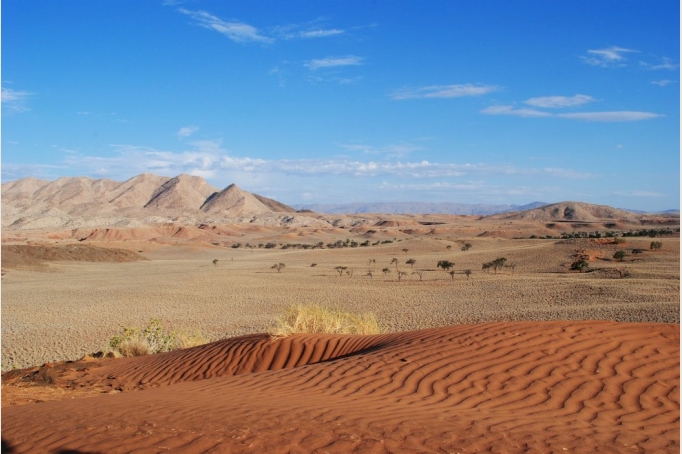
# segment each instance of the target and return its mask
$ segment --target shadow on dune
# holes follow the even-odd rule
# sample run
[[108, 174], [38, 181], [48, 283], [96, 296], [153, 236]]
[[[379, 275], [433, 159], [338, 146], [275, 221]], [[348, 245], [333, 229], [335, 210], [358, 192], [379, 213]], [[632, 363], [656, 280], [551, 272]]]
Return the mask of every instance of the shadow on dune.
[[[101, 454], [93, 451], [83, 451], [68, 449], [55, 450], [53, 454]], [[16, 452], [15, 448], [6, 440], [3, 438], [1, 441], [1, 454], [11, 454]]]

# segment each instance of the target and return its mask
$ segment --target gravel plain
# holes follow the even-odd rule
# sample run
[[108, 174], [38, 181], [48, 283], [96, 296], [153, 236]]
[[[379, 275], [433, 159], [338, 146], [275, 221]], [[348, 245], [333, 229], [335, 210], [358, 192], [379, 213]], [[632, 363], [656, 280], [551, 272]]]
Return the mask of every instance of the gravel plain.
[[[454, 239], [414, 236], [391, 243], [365, 247], [325, 249], [255, 249], [216, 247], [154, 246], [141, 253], [148, 261], [119, 263], [52, 262], [42, 270], [9, 270], [2, 278], [2, 371], [73, 359], [105, 349], [110, 338], [124, 326], [145, 326], [153, 317], [170, 329], [200, 330], [210, 340], [265, 331], [279, 312], [291, 303], [317, 303], [351, 311], [374, 312], [384, 330], [390, 332], [491, 321], [546, 320], [613, 320], [617, 321], [679, 323], [680, 305], [679, 238], [664, 237], [662, 250], [649, 251], [650, 238], [632, 238], [623, 244], [600, 244], [591, 240], [530, 240], [478, 237]], [[590, 272], [576, 273], [568, 269], [575, 253], [586, 253], [591, 256]], [[481, 264], [503, 256], [516, 267], [483, 273]], [[641, 255], [628, 255], [622, 263], [611, 258], [616, 250], [646, 249]], [[436, 267], [439, 259], [455, 262], [455, 278]], [[275, 263], [286, 264], [280, 273], [270, 267]], [[629, 276], [621, 279], [615, 270], [627, 270]], [[467, 252], [460, 249], [465, 241], [473, 245]], [[340, 275], [335, 268], [339, 266], [348, 267]], [[397, 270], [407, 273], [398, 281]], [[405, 263], [409, 258], [417, 261], [411, 266]], [[472, 270], [468, 279], [464, 270]], [[108, 247], [118, 247], [114, 241]]]

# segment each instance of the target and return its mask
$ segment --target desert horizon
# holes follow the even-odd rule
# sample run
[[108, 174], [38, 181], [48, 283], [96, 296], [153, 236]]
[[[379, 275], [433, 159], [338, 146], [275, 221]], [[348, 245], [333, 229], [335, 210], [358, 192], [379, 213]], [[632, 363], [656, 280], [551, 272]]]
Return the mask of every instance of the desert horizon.
[[[185, 217], [152, 221], [128, 216], [122, 226], [106, 225], [106, 218], [97, 218], [101, 205], [87, 201], [71, 205], [71, 210], [97, 226], [80, 226], [71, 219], [55, 228], [29, 229], [17, 222], [2, 231], [2, 299], [3, 441], [17, 452], [62, 448], [125, 453], [141, 442], [149, 449], [248, 451], [408, 452], [438, 449], [530, 451], [620, 449], [675, 452], [679, 444], [679, 216], [635, 213], [578, 202], [554, 204], [524, 211], [485, 216], [364, 214], [350, 215], [265, 211], [228, 223]], [[283, 311], [295, 304], [318, 305], [355, 314], [373, 314], [381, 335], [292, 334], [281, 338], [267, 334]], [[122, 359], [110, 345], [123, 329], [149, 329], [151, 322], [172, 333], [194, 333], [201, 346]], [[174, 418], [151, 410], [122, 414], [131, 399], [164, 409], [172, 400]], [[196, 426], [200, 402], [215, 417]], [[111, 415], [94, 423], [89, 403]], [[274, 403], [284, 394], [289, 408], [285, 416]], [[52, 420], [28, 430], [22, 421]], [[239, 210], [247, 205], [234, 196], [230, 201]], [[3, 190], [3, 208], [15, 196]], [[92, 430], [71, 430], [87, 421]], [[118, 428], [113, 439], [106, 435], [114, 423]], [[208, 392], [213, 403], [196, 400]], [[68, 214], [63, 201], [53, 206]], [[590, 407], [609, 417], [594, 417]]]

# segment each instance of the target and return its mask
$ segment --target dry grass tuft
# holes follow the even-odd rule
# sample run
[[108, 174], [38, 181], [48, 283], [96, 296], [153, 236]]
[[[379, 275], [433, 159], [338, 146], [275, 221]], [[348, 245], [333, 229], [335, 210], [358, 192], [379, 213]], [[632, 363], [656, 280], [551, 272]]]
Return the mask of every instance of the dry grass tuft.
[[123, 327], [120, 333], [112, 338], [110, 342], [111, 349], [117, 354], [124, 357], [132, 357], [164, 352], [191, 347], [204, 344], [209, 341], [198, 331], [192, 333], [183, 331], [166, 331], [161, 325], [160, 320], [152, 319], [146, 328], [142, 329], [135, 327]]
[[286, 308], [269, 330], [269, 334], [274, 337], [284, 337], [298, 333], [351, 334], [380, 334], [381, 330], [373, 313], [351, 313], [315, 304], [311, 305], [295, 304]]

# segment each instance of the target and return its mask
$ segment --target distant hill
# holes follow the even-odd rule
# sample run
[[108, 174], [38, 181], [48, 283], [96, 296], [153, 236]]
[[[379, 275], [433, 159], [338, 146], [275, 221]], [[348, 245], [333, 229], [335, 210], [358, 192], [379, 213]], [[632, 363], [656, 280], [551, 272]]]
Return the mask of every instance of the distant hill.
[[549, 221], [592, 222], [604, 220], [620, 220], [636, 222], [641, 216], [635, 213], [603, 205], [598, 205], [579, 202], [566, 201], [566, 202], [555, 203], [532, 209], [523, 211], [492, 215], [487, 218], [492, 219], [522, 220], [535, 221]]
[[487, 215], [506, 212], [527, 210], [547, 205], [543, 202], [535, 202], [524, 205], [504, 205], [470, 204], [445, 202], [441, 203], [415, 202], [386, 202], [382, 203], [359, 203], [337, 204], [301, 204], [292, 206], [299, 210], [308, 210], [321, 213], [334, 214], [362, 214], [371, 213], [394, 214], [443, 214], [466, 215]]

